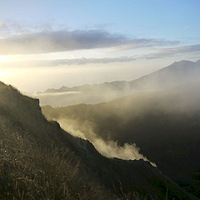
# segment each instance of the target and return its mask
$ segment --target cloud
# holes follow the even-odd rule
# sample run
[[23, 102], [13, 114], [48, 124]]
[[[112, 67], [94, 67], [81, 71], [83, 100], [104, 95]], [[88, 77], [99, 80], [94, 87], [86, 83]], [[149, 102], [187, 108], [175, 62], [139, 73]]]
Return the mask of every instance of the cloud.
[[100, 64], [98, 63], [104, 64], [118, 62], [128, 62], [136, 60], [136, 58], [132, 57], [124, 56], [120, 56], [122, 57], [108, 58], [84, 58], [86, 57], [71, 59], [61, 59], [46, 61], [37, 61], [38, 65], [47, 66], [53, 66], [68, 65], [79, 64], [77, 65], [92, 64]]
[[0, 23], [0, 37], [3, 37], [10, 34], [10, 31], [8, 27], [5, 23], [1, 22]]
[[122, 63], [134, 61], [142, 59], [156, 59], [170, 57], [174, 57], [178, 55], [187, 56], [200, 56], [200, 44], [195, 44], [197, 45], [184, 46], [173, 48], [168, 48], [158, 49], [153, 52], [149, 54], [137, 54], [130, 56], [124, 56], [116, 57], [108, 58], [110, 57], [97, 58], [93, 57], [85, 58], [87, 57], [76, 58], [68, 59], [70, 58], [65, 59], [43, 60], [32, 60], [20, 61], [10, 62], [4, 63], [4, 67], [8, 65], [11, 66], [16, 66], [27, 67], [27, 62], [29, 66], [34, 66], [43, 67], [41, 66], [50, 67], [58, 66], [71, 65], [76, 65], [97, 64], [118, 63]]
[[149, 39], [143, 38], [141, 39], [136, 39], [136, 40], [131, 42], [127, 44], [114, 47], [115, 50], [125, 50], [132, 49], [143, 48], [159, 46], [159, 47], [161, 46], [176, 45], [180, 42], [176, 41], [169, 41], [161, 39]]
[[180, 54], [181, 55], [187, 54], [188, 55], [199, 55], [200, 53], [200, 44], [195, 44], [197, 45], [184, 46], [173, 48], [166, 48], [157, 50], [154, 52], [150, 54], [144, 54], [128, 56], [124, 56], [111, 58], [103, 57], [105, 58], [89, 58], [81, 57], [83, 58], [65, 59], [47, 60], [39, 61], [38, 60], [37, 65], [44, 66], [54, 66], [69, 65], [80, 64], [78, 65], [91, 64], [103, 64], [119, 62], [121, 63], [125, 62], [129, 62], [134, 61], [140, 59], [155, 59], [176, 56]]
[[74, 31], [62, 30], [60, 31], [56, 31], [30, 32], [14, 35], [0, 39], [0, 55], [30, 54], [34, 54], [47, 53], [67, 51], [80, 50], [92, 49], [101, 48], [116, 48], [120, 50], [127, 49], [133, 49], [137, 48], [150, 47], [172, 45], [179, 43], [175, 41], [168, 41], [160, 39], [161, 40], [155, 39], [132, 39], [120, 34], [112, 34], [108, 32], [100, 30], [76, 30]]
[[145, 56], [144, 57], [144, 58], [149, 59], [153, 59], [166, 57], [170, 57], [179, 55], [183, 54], [192, 55], [200, 55], [200, 44], [195, 44], [197, 45], [179, 46], [181, 47], [170, 48], [166, 48], [158, 50], [153, 53], [149, 54]]

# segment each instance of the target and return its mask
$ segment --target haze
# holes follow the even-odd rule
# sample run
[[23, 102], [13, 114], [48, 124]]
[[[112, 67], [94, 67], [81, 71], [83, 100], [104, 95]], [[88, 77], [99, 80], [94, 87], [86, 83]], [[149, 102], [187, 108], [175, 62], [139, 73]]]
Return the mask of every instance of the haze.
[[199, 0], [187, 1], [161, 1], [154, 0], [150, 2], [146, 0], [140, 1], [107, 1], [95, 2], [90, 0], [82, 1], [51, 1], [40, 1], [36, 0], [26, 1], [20, 0], [18, 1], [9, 0], [1, 2], [0, 10], [0, 79], [6, 83], [11, 84], [20, 90], [27, 92], [42, 91], [48, 88], [59, 88], [64, 85], [71, 87], [76, 85], [101, 83], [106, 81], [125, 80], [132, 80], [169, 65], [176, 61], [183, 60], [188, 60], [195, 61], [199, 59], [200, 49], [200, 38], [199, 34], [200, 30], [199, 24], [200, 16], [199, 10], [200, 4]]

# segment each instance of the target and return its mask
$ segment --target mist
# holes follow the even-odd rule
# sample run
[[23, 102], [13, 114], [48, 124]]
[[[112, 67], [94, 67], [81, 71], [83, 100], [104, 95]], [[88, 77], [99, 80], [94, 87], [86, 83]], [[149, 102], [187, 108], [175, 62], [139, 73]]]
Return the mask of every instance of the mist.
[[[134, 143], [130, 144], [126, 143], [122, 146], [118, 145], [118, 143], [111, 140], [110, 141], [106, 141], [101, 138], [97, 136], [97, 134], [93, 132], [92, 128], [92, 124], [90, 122], [86, 121], [82, 124], [82, 130], [86, 130], [86, 133], [79, 130], [79, 127], [77, 126], [75, 121], [63, 119], [59, 119], [61, 120], [57, 120], [61, 127], [66, 131], [73, 135], [73, 136], [88, 140], [92, 143], [99, 153], [106, 157], [111, 158], [118, 158], [126, 160], [137, 160], [142, 159], [146, 161], [150, 161], [138, 151], [140, 151], [140, 149]], [[155, 166], [157, 165], [154, 163], [150, 163]]]
[[[63, 87], [59, 89], [50, 89], [40, 94], [40, 99], [45, 98], [47, 105], [60, 106], [67, 106], [54, 108], [48, 106], [42, 108], [43, 112], [48, 119], [58, 121], [63, 129], [75, 136], [90, 141], [101, 154], [107, 157], [115, 157], [128, 160], [131, 159], [140, 159], [149, 160], [145, 156], [149, 155], [146, 148], [155, 143], [149, 144], [148, 141], [153, 139], [147, 134], [154, 132], [161, 135], [165, 130], [168, 123], [167, 129], [175, 129], [185, 121], [189, 122], [197, 117], [192, 117], [198, 111], [200, 99], [199, 88], [199, 77], [200, 73], [199, 66], [199, 62], [181, 61], [153, 73], [132, 81], [118, 81], [93, 85], [83, 85], [70, 88], [68, 87]], [[139, 147], [141, 148], [140, 144], [143, 147], [141, 153]], [[168, 145], [164, 140], [163, 145]], [[162, 137], [169, 137], [167, 135]]]
[[[58, 74], [54, 73], [56, 77], [59, 76], [59, 78], [53, 78], [53, 74], [49, 74], [55, 72], [53, 68], [49, 73], [48, 77], [54, 80], [52, 84], [56, 85], [65, 80], [75, 82], [77, 86], [72, 86], [67, 84], [63, 86], [58, 89], [48, 89], [43, 92], [36, 92], [29, 95], [40, 99], [40, 105], [49, 105], [53, 107], [73, 105], [82, 103], [89, 104], [96, 104], [102, 102], [107, 102], [127, 95], [134, 94], [144, 91], [160, 91], [183, 85], [190, 84], [194, 83], [199, 81], [200, 73], [200, 61], [193, 62], [189, 61], [179, 61], [181, 62], [176, 62], [167, 67], [163, 68], [159, 70], [143, 76], [130, 81], [129, 82], [131, 74], [135, 74], [133, 68], [132, 71], [134, 73], [130, 73], [130, 67], [125, 67], [122, 74], [122, 69], [119, 64], [118, 71], [116, 68], [110, 67], [106, 69], [107, 65], [105, 63], [105, 68], [101, 68], [93, 70], [91, 65], [85, 72], [85, 68], [70, 69], [72, 71], [65, 71], [64, 69]], [[88, 80], [88, 84], [77, 84], [83, 81], [86, 76]], [[110, 82], [100, 82], [101, 77], [105, 77], [101, 81], [107, 80], [111, 80]], [[97, 83], [96, 84], [92, 84], [94, 78]], [[116, 81], [116, 78], [121, 76], [121, 78]], [[112, 81], [113, 77], [115, 77], [115, 80]], [[43, 77], [38, 76], [39, 79]], [[125, 80], [121, 79], [125, 77]]]
[[[179, 149], [179, 144], [176, 137], [178, 137], [186, 147], [184, 151], [187, 151], [187, 146], [193, 142], [196, 135], [195, 126], [198, 126], [198, 118], [200, 111], [200, 103], [199, 81], [194, 84], [188, 84], [183, 86], [179, 86], [161, 91], [145, 91], [130, 95], [105, 103], [106, 102], [93, 105], [80, 104], [71, 106], [53, 108], [49, 106], [42, 107], [42, 111], [47, 118], [47, 119], [57, 121], [63, 129], [73, 135], [90, 141], [98, 151], [101, 154], [109, 158], [118, 158], [127, 160], [142, 159], [150, 162], [155, 166], [159, 160], [152, 160], [151, 158], [155, 159], [154, 155], [152, 158], [152, 152], [157, 152], [159, 155], [159, 149], [172, 148], [170, 145], [174, 138], [173, 148], [175, 148], [172, 154], [176, 155], [176, 148]], [[184, 132], [191, 129], [190, 136]]]

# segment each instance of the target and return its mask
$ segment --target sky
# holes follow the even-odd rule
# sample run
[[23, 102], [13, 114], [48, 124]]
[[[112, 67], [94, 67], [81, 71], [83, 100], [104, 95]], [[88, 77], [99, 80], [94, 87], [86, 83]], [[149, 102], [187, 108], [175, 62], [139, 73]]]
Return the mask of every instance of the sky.
[[173, 1], [155, 0], [103, 0], [99, 1], [93, 0], [55, 0], [1, 0], [0, 11], [0, 80], [8, 84], [11, 84], [22, 91], [29, 92], [42, 91], [48, 88], [59, 88], [64, 85], [70, 87], [83, 84], [93, 84], [118, 80], [132, 80], [167, 66], [176, 61], [185, 60], [196, 61], [200, 59], [200, 0], [177, 0]]

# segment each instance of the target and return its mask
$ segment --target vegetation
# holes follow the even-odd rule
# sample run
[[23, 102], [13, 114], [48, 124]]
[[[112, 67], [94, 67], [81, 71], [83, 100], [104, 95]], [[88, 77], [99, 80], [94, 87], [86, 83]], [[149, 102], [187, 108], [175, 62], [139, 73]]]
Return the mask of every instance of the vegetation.
[[136, 161], [125, 161], [118, 159], [108, 159], [100, 155], [89, 142], [81, 139], [75, 138], [62, 130], [57, 122], [48, 122], [41, 113], [38, 100], [31, 99], [22, 95], [15, 89], [0, 83], [0, 155], [1, 159], [0, 164], [0, 199], [58, 199], [77, 199], [81, 200], [94, 199], [123, 199], [163, 199], [167, 197], [169, 199], [196, 199], [179, 187], [172, 181], [159, 172], [159, 170], [143, 160]]
[[[113, 199], [115, 195], [112, 195], [108, 192], [103, 187], [96, 183], [80, 170], [78, 159], [73, 155], [72, 151], [62, 145], [55, 142], [52, 138], [47, 135], [44, 140], [40, 140], [41, 136], [35, 135], [37, 132], [31, 130], [32, 126], [27, 126], [26, 118], [24, 121], [15, 120], [21, 118], [21, 114], [24, 118], [27, 111], [19, 113], [20, 107], [20, 101], [18, 105], [12, 105], [13, 101], [3, 101], [5, 97], [3, 95], [7, 93], [7, 90], [13, 90], [11, 95], [17, 95], [23, 100], [28, 100], [26, 96], [22, 98], [20, 94], [11, 88], [5, 88], [1, 99], [0, 131], [0, 156], [1, 160], [0, 165], [0, 199], [71, 199]], [[35, 130], [43, 127], [36, 127], [41, 125], [35, 124]], [[40, 130], [39, 134], [45, 134], [45, 130]], [[34, 122], [34, 116], [28, 119]], [[30, 128], [28, 130], [24, 130], [25, 126]], [[13, 115], [12, 111], [19, 111]], [[37, 114], [37, 109], [32, 115]], [[23, 109], [26, 110], [27, 103]], [[9, 111], [6, 116], [5, 111]], [[51, 129], [55, 129], [53, 125]], [[27, 110], [28, 113], [31, 110]]]

